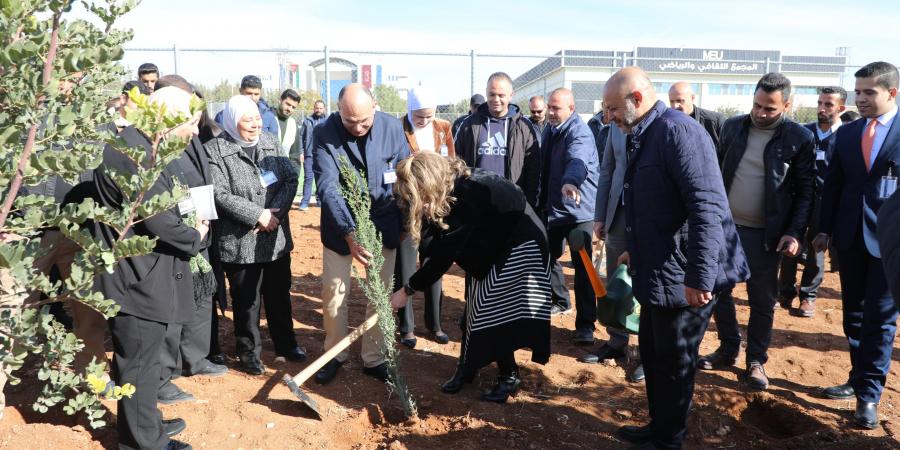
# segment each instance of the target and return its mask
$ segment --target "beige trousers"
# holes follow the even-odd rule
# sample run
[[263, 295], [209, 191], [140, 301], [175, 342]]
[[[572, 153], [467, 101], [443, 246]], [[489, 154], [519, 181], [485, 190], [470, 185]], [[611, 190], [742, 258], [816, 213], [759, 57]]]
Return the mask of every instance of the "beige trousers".
[[[19, 287], [11, 275], [8, 270], [0, 270], [0, 311], [7, 309], [12, 309], [13, 314], [17, 314], [27, 297], [26, 292], [23, 288]], [[0, 362], [0, 418], [3, 418], [3, 411], [5, 407], [5, 396], [3, 392], [7, 380], [8, 372], [8, 368], [3, 366], [2, 362]], [[4, 349], [4, 351], [9, 351], [12, 349]]]
[[[326, 333], [324, 349], [328, 350], [348, 334], [347, 294], [350, 287], [351, 275], [352, 255], [343, 256], [324, 247], [323, 258], [323, 287], [322, 291], [324, 328]], [[365, 367], [376, 367], [384, 362], [381, 350], [384, 341], [384, 337], [377, 325], [362, 337], [362, 345], [361, 356]], [[393, 285], [392, 280], [396, 255], [396, 249], [383, 249], [384, 264], [380, 272], [381, 281], [388, 286], [388, 291], [392, 290]], [[348, 359], [348, 351], [343, 351], [335, 358], [342, 363]], [[367, 303], [366, 310], [366, 318], [374, 312], [372, 305], [365, 299]]]
[[[104, 342], [108, 327], [107, 321], [100, 312], [78, 301], [70, 301], [69, 306], [73, 321], [73, 333], [84, 342], [84, 348], [77, 354], [74, 362], [75, 370], [83, 371], [94, 357], [97, 363], [106, 363], [109, 371], [109, 362], [106, 355]], [[42, 248], [49, 249], [48, 253], [35, 261], [35, 268], [45, 274], [49, 274], [53, 265], [57, 266], [62, 280], [67, 279], [71, 272], [71, 266], [76, 255], [81, 251], [80, 247], [57, 230], [48, 230], [43, 233], [41, 241]], [[37, 301], [37, 295], [33, 294], [29, 301]]]

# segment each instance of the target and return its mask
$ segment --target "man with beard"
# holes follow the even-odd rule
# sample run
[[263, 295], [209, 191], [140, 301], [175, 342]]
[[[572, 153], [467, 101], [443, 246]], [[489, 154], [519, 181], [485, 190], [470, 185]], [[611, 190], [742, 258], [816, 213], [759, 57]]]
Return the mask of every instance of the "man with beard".
[[783, 257], [779, 279], [780, 291], [778, 301], [782, 308], [790, 310], [794, 299], [799, 293], [800, 307], [791, 314], [801, 317], [813, 317], [815, 313], [815, 301], [817, 297], [817, 291], [824, 277], [824, 251], [818, 252], [811, 248], [811, 243], [818, 231], [818, 218], [820, 207], [822, 186], [827, 168], [833, 152], [835, 132], [841, 126], [840, 115], [844, 112], [847, 93], [842, 87], [825, 87], [820, 90], [817, 106], [817, 122], [803, 125], [814, 133], [816, 157], [816, 192], [810, 224], [803, 243], [805, 251], [804, 264], [799, 290], [796, 285], [797, 265], [799, 258]]
[[291, 153], [290, 158], [294, 161], [299, 161], [302, 166], [302, 170], [297, 170], [303, 181], [301, 201], [299, 207], [300, 210], [307, 210], [310, 202], [314, 182], [313, 163], [313, 154], [314, 130], [316, 126], [324, 122], [326, 118], [325, 113], [325, 102], [317, 99], [314, 103], [313, 113], [304, 119], [301, 127], [299, 140], [303, 146], [303, 153], [299, 155]]
[[624, 204], [627, 251], [619, 259], [629, 266], [635, 298], [640, 300], [639, 348], [644, 366], [650, 423], [643, 426], [623, 426], [617, 431], [620, 437], [645, 449], [680, 449], [687, 432], [687, 418], [692, 399], [699, 346], [719, 293], [747, 277], [748, 272], [731, 217], [712, 141], [699, 123], [658, 101], [651, 82], [640, 68], [631, 67], [620, 70], [606, 82], [603, 101], [613, 123], [628, 135], [626, 147], [628, 161], [620, 201]]
[[[771, 339], [778, 286], [778, 271], [781, 255], [794, 257], [799, 253], [801, 240], [809, 221], [815, 193], [814, 139], [810, 130], [784, 117], [790, 106], [791, 82], [781, 73], [770, 73], [763, 76], [756, 86], [751, 113], [730, 118], [723, 127], [718, 150], [722, 174], [731, 211], [751, 273], [747, 286], [750, 315], [747, 328], [746, 368], [742, 378], [751, 389], [765, 390], [770, 383], [764, 369]], [[730, 367], [737, 362], [741, 340], [733, 298], [729, 290], [720, 296], [714, 315], [721, 345], [714, 353], [700, 359], [700, 368], [708, 370]]]

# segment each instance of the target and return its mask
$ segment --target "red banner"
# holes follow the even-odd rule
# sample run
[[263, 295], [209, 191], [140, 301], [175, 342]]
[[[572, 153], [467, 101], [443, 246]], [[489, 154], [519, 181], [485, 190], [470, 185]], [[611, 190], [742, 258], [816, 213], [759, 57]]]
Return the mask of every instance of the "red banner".
[[363, 85], [370, 89], [372, 88], [372, 76], [371, 65], [361, 65], [362, 73], [362, 78], [361, 76], [362, 81], [361, 81]]

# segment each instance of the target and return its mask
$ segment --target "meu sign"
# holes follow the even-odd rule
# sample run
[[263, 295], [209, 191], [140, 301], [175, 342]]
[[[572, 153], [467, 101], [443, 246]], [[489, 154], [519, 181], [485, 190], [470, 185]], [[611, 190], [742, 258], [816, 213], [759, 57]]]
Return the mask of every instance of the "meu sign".
[[766, 72], [765, 58], [777, 62], [781, 53], [776, 51], [674, 48], [638, 47], [635, 52], [638, 66], [648, 72], [726, 74], [750, 74], [761, 75]]

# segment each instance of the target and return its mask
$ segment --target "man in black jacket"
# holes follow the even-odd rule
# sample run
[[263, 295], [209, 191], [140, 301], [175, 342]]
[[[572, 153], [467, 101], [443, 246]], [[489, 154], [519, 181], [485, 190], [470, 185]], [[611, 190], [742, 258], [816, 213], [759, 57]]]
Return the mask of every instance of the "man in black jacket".
[[453, 122], [451, 131], [454, 137], [454, 139], [460, 127], [465, 120], [477, 111], [480, 106], [485, 103], [484, 95], [479, 94], [473, 94], [470, 99], [469, 108], [469, 112], [464, 115], [459, 117]]
[[[793, 257], [799, 253], [801, 240], [811, 215], [815, 190], [814, 139], [810, 130], [784, 117], [790, 106], [791, 81], [779, 73], [769, 73], [762, 77], [756, 86], [751, 113], [728, 119], [722, 129], [718, 150], [723, 179], [731, 210], [751, 272], [747, 285], [750, 309], [744, 379], [751, 388], [763, 390], [769, 386], [763, 366], [767, 359], [767, 351], [771, 339], [778, 282], [777, 277], [781, 254]], [[715, 352], [700, 359], [699, 366], [704, 369], [722, 368], [733, 365], [737, 359], [741, 341], [733, 299], [729, 293], [722, 293], [714, 313], [721, 345]]]
[[537, 210], [540, 173], [541, 168], [539, 141], [529, 119], [520, 113], [518, 106], [510, 103], [513, 93], [511, 78], [506, 73], [498, 72], [490, 76], [487, 83], [487, 101], [463, 122], [455, 137], [455, 146], [457, 157], [464, 160], [469, 167], [485, 169], [498, 174], [518, 185], [524, 191], [527, 201]]
[[683, 112], [693, 118], [701, 124], [713, 140], [714, 145], [718, 147], [721, 129], [726, 119], [724, 115], [720, 113], [698, 107], [694, 104], [696, 100], [696, 94], [694, 93], [690, 83], [683, 81], [679, 81], [672, 85], [668, 93], [670, 107]]
[[791, 310], [792, 314], [801, 317], [813, 317], [815, 313], [815, 302], [818, 289], [824, 277], [824, 251], [816, 252], [811, 246], [811, 242], [818, 232], [818, 218], [820, 211], [821, 192], [827, 167], [834, 150], [835, 133], [841, 125], [840, 115], [844, 112], [847, 93], [842, 87], [825, 87], [820, 90], [817, 106], [817, 122], [803, 125], [812, 132], [815, 140], [816, 194], [808, 231], [804, 237], [803, 245], [805, 250], [804, 267], [799, 288], [796, 285], [798, 258], [785, 257], [782, 261], [779, 279], [779, 294], [778, 301], [782, 308], [790, 310], [794, 299], [799, 295], [800, 302], [798, 310]]

